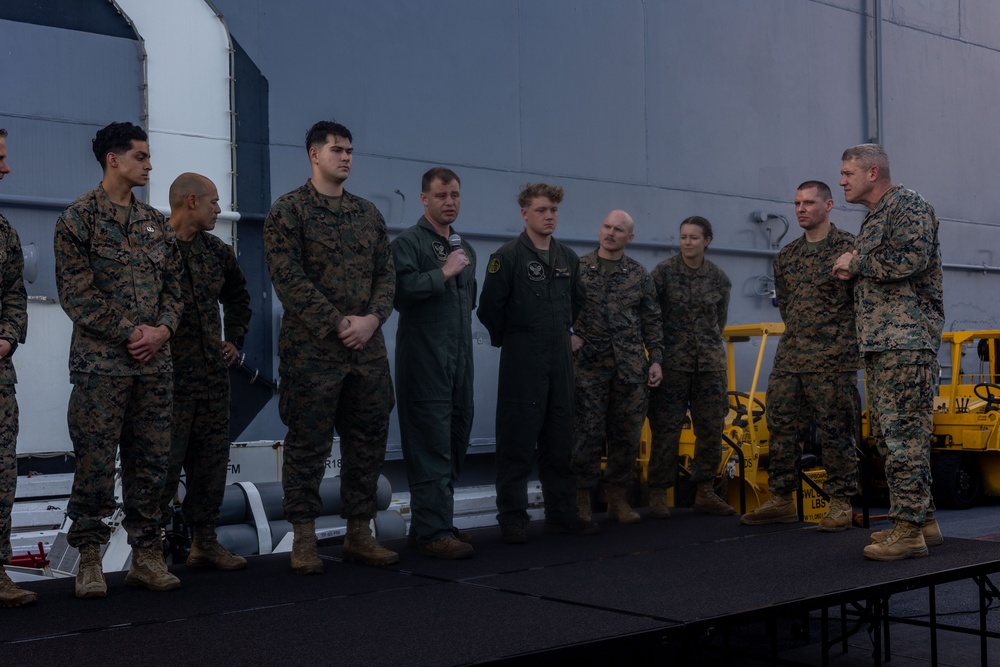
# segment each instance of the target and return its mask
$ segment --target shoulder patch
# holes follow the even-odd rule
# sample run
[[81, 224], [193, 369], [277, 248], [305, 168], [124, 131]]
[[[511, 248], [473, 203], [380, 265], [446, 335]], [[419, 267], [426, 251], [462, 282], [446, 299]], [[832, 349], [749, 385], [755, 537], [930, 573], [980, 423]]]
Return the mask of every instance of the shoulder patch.
[[487, 268], [488, 273], [493, 274], [497, 273], [500, 269], [500, 261], [498, 257], [493, 257], [490, 261]]

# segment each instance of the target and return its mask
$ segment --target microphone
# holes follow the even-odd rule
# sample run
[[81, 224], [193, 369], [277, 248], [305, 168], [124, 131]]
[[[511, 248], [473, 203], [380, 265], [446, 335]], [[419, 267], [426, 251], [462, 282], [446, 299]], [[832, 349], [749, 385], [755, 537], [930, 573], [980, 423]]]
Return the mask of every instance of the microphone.
[[[449, 238], [450, 247], [453, 252], [461, 247], [461, 238], [459, 234], [453, 233]], [[464, 268], [463, 271], [456, 275], [456, 285], [460, 288], [464, 286], [464, 277], [463, 279]]]

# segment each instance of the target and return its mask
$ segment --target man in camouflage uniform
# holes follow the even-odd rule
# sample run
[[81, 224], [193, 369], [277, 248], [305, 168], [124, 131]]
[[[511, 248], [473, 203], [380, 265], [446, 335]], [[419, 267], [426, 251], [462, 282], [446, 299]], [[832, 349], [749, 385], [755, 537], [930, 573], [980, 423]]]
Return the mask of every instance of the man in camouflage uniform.
[[81, 557], [75, 588], [77, 598], [105, 597], [106, 587], [101, 566], [101, 545], [108, 542], [112, 529], [102, 520], [115, 512], [115, 452], [120, 449], [124, 508], [124, 525], [132, 547], [132, 561], [125, 584], [160, 591], [178, 588], [181, 582], [166, 570], [160, 540], [160, 501], [169, 461], [172, 406], [172, 369], [169, 339], [179, 325], [181, 309], [181, 267], [173, 232], [159, 211], [133, 197], [132, 188], [147, 185], [151, 168], [146, 132], [131, 123], [113, 123], [99, 131], [93, 141], [93, 152], [103, 168], [102, 184], [70, 205], [56, 223], [54, 244], [57, 287], [62, 307], [74, 323], [68, 368], [73, 386], [68, 409], [68, 425], [77, 461], [67, 515], [74, 522], [68, 534], [69, 545], [79, 548]]
[[[169, 222], [175, 233], [185, 270], [182, 285], [184, 306], [179, 327], [171, 341], [174, 387], [171, 460], [162, 500], [164, 526], [172, 519], [171, 502], [177, 491], [182, 467], [186, 477], [183, 512], [186, 523], [192, 528], [193, 540], [187, 566], [234, 570], [246, 567], [246, 558], [231, 553], [218, 543], [215, 529], [224, 495], [229, 456], [230, 385], [227, 368], [237, 357], [251, 317], [250, 299], [245, 278], [230, 247], [209, 231], [214, 229], [220, 211], [218, 190], [211, 180], [198, 174], [184, 173], [176, 178], [169, 191], [171, 214]], [[219, 308], [221, 303], [225, 318], [225, 342]]]
[[857, 493], [858, 474], [855, 450], [856, 410], [856, 374], [859, 363], [855, 325], [853, 282], [836, 280], [828, 270], [837, 257], [854, 249], [854, 236], [832, 224], [829, 216], [834, 204], [829, 186], [819, 181], [806, 181], [797, 188], [795, 199], [796, 216], [804, 234], [781, 250], [773, 263], [775, 292], [785, 331], [779, 341], [767, 389], [766, 414], [769, 437], [769, 484], [772, 495], [767, 502], [741, 518], [745, 525], [798, 522], [799, 516], [792, 494], [800, 487], [799, 476], [803, 435], [812, 419], [822, 445], [822, 458], [827, 475], [823, 489], [831, 497], [827, 513], [819, 522], [818, 531], [833, 532], [849, 529], [852, 519], [851, 497]]
[[266, 262], [284, 312], [279, 339], [279, 413], [287, 428], [282, 476], [285, 514], [295, 530], [290, 565], [297, 574], [320, 574], [324, 569], [316, 548], [315, 521], [322, 508], [319, 488], [331, 450], [334, 428], [340, 436], [342, 516], [349, 520], [342, 553], [345, 558], [379, 566], [397, 562], [399, 555], [379, 545], [368, 528], [377, 511], [377, 485], [386, 450], [389, 418], [394, 402], [382, 326], [391, 313], [395, 278], [385, 221], [373, 204], [344, 190], [352, 165], [352, 134], [341, 124], [321, 120], [308, 131], [305, 144], [311, 165], [311, 177], [304, 185], [276, 200], [264, 224]]
[[928, 540], [933, 544], [944, 540], [928, 510], [932, 510], [930, 455], [937, 359], [944, 322], [941, 257], [938, 236], [938, 222], [934, 210], [918, 193], [891, 182], [888, 157], [881, 145], [863, 144], [846, 150], [842, 157], [841, 182], [847, 202], [864, 204], [869, 209], [855, 242], [855, 252], [842, 254], [833, 265], [833, 274], [844, 281], [856, 278], [855, 301], [859, 346], [865, 369], [872, 428], [878, 449], [885, 458], [885, 470], [890, 493], [890, 518], [895, 525], [893, 531], [881, 531], [864, 550], [864, 557], [875, 560], [897, 560], [928, 555]]
[[[4, 565], [9, 564], [12, 556], [10, 541], [11, 531], [11, 516], [17, 478], [16, 447], [19, 414], [15, 393], [16, 374], [11, 358], [19, 343], [24, 343], [27, 329], [26, 294], [23, 282], [24, 261], [18, 234], [6, 219], [0, 214], [0, 606], [13, 607], [31, 604], [37, 600], [37, 594], [17, 587], [4, 570]], [[0, 128], [0, 180], [11, 171], [7, 162], [7, 130]]]
[[460, 179], [452, 170], [437, 166], [424, 174], [420, 194], [425, 212], [416, 225], [402, 232], [391, 244], [396, 275], [395, 307], [399, 312], [395, 353], [395, 366], [399, 424], [410, 495], [411, 514], [410, 539], [422, 554], [447, 559], [469, 558], [475, 554], [467, 535], [453, 526], [454, 490], [469, 444], [474, 412], [471, 313], [476, 304], [475, 253], [470, 244], [459, 240], [452, 226], [460, 211]]
[[591, 495], [601, 479], [600, 462], [606, 448], [607, 462], [604, 478], [607, 484], [608, 516], [622, 523], [635, 523], [641, 519], [626, 500], [626, 486], [634, 469], [647, 403], [647, 387], [657, 387], [661, 381], [662, 342], [661, 315], [652, 278], [641, 264], [625, 255], [625, 248], [634, 237], [634, 221], [625, 211], [615, 210], [608, 214], [600, 228], [598, 249], [580, 258], [579, 278], [586, 294], [585, 304], [575, 323], [571, 338], [575, 364], [574, 447], [572, 465], [576, 477], [578, 515], [585, 520], [591, 520]]
[[586, 299], [578, 277], [579, 258], [571, 249], [552, 238], [558, 222], [558, 206], [563, 197], [563, 188], [542, 183], [525, 185], [518, 198], [526, 228], [518, 238], [507, 243], [491, 256], [476, 315], [490, 333], [492, 345], [501, 347], [496, 418], [496, 487], [499, 525], [504, 543], [525, 544], [528, 515], [527, 483], [537, 451], [538, 475], [543, 488], [546, 532], [590, 535], [599, 532], [597, 524], [579, 518], [574, 501], [574, 479], [571, 467], [573, 416], [573, 372], [570, 330]]

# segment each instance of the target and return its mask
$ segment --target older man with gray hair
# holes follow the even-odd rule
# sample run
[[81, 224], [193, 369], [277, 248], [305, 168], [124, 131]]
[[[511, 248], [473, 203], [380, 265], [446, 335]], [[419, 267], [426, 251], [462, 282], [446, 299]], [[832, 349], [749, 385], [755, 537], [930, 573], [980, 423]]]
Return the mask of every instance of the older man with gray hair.
[[883, 561], [928, 556], [927, 544], [940, 544], [943, 539], [932, 513], [930, 451], [937, 358], [944, 322], [942, 273], [937, 220], [934, 210], [918, 193], [891, 182], [887, 152], [878, 144], [861, 144], [843, 152], [840, 184], [848, 202], [864, 204], [869, 210], [855, 242], [855, 251], [842, 253], [834, 263], [833, 274], [843, 280], [855, 279], [856, 320], [859, 348], [865, 368], [872, 429], [879, 452], [883, 455], [890, 494], [890, 518], [896, 526], [890, 531], [878, 531], [864, 551], [865, 558]]

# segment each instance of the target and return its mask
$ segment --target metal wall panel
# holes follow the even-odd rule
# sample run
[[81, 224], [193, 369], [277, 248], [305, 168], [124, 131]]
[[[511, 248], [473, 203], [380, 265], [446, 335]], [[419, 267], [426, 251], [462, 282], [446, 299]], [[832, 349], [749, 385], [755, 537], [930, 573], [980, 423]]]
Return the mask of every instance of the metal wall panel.
[[[457, 227], [472, 240], [480, 257], [480, 280], [490, 252], [523, 227], [515, 200], [520, 185], [530, 180], [553, 180], [567, 188], [557, 235], [582, 252], [591, 250], [601, 218], [610, 208], [625, 207], [637, 220], [635, 257], [650, 267], [671, 254], [681, 218], [703, 214], [717, 226], [711, 255], [734, 281], [731, 323], [777, 320], [779, 314], [757, 290], [771, 271], [767, 248], [783, 225], [754, 223], [754, 211], [783, 215], [793, 224], [780, 245], [798, 237], [791, 201], [799, 181], [818, 177], [834, 186], [837, 225], [856, 232], [865, 213], [861, 207], [844, 205], [838, 184], [841, 151], [870, 137], [870, 76], [875, 69], [872, 0], [675, 0], [668, 2], [573, 0], [511, 0], [491, 2], [376, 0], [364, 3], [336, 1], [215, 0], [232, 30], [270, 82], [272, 195], [277, 196], [305, 181], [309, 169], [300, 140], [309, 124], [333, 116], [354, 130], [357, 152], [349, 189], [376, 202], [392, 229], [412, 224], [421, 211], [417, 194], [420, 173], [437, 162], [455, 167], [463, 178], [463, 209]], [[896, 179], [923, 192], [940, 214], [945, 262], [1000, 264], [1000, 247], [986, 179], [997, 171], [995, 111], [1000, 64], [996, 54], [1000, 7], [986, 0], [878, 0], [882, 17], [883, 133]], [[998, 277], [951, 269], [945, 274], [948, 322], [996, 321], [1000, 308], [968, 294], [987, 294]], [[477, 348], [477, 417], [474, 436], [492, 436], [496, 353], [486, 345]], [[385, 328], [388, 340], [394, 337], [394, 318]]]
[[647, 36], [644, 29], [644, 7], [639, 2], [563, 1], [520, 3], [518, 22], [519, 60], [520, 136], [524, 171], [624, 183], [647, 183], [646, 91], [645, 87]]

